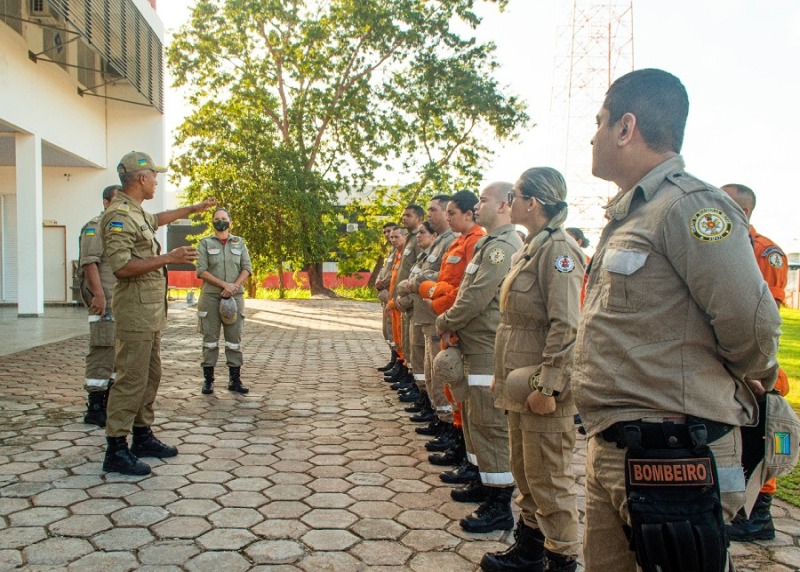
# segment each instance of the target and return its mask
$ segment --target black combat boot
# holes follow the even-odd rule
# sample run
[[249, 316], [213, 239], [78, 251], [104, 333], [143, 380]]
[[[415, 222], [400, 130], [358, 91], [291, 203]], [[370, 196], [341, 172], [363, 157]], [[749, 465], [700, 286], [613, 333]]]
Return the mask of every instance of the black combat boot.
[[430, 409], [430, 402], [428, 398], [427, 392], [425, 390], [421, 390], [419, 396], [412, 405], [405, 407], [404, 410], [409, 413], [419, 413], [426, 410]]
[[526, 525], [520, 516], [514, 534], [515, 543], [504, 551], [485, 554], [480, 563], [481, 570], [485, 572], [544, 572], [544, 537], [541, 532]]
[[576, 572], [577, 568], [577, 562], [576, 558], [558, 554], [545, 549], [544, 558], [544, 570], [547, 572]]
[[397, 364], [392, 368], [384, 373], [384, 380], [391, 383], [395, 383], [400, 381], [406, 377], [408, 371], [404, 363], [398, 360]]
[[410, 403], [415, 401], [419, 398], [421, 393], [416, 385], [411, 385], [409, 389], [399, 395], [399, 401], [403, 403]]
[[103, 464], [103, 470], [106, 472], [116, 472], [128, 475], [145, 475], [150, 474], [151, 470], [149, 465], [141, 461], [129, 450], [126, 437], [107, 437], [107, 448]]
[[207, 395], [213, 393], [213, 387], [215, 379], [214, 374], [214, 367], [210, 366], [203, 366], [204, 382], [201, 393]]
[[431, 409], [426, 409], [409, 417], [410, 421], [416, 423], [420, 423], [431, 422], [437, 420], [435, 412]]
[[389, 362], [385, 366], [376, 368], [380, 372], [386, 372], [393, 368], [397, 362], [398, 356], [397, 352], [393, 348], [391, 351], [391, 358]]
[[445, 465], [458, 466], [466, 457], [466, 450], [462, 432], [460, 428], [455, 428], [456, 436], [451, 447], [441, 453], [434, 453], [428, 456], [429, 463], [440, 466], [447, 466]]
[[479, 477], [464, 485], [450, 491], [450, 495], [453, 501], [465, 503], [466, 502], [481, 503], [487, 500], [491, 487], [484, 486]]
[[177, 448], [173, 446], [168, 446], [155, 437], [150, 427], [137, 427], [133, 426], [133, 436], [131, 452], [138, 457], [146, 457], [167, 458], [176, 456], [178, 452]]
[[440, 473], [439, 477], [444, 483], [451, 484], [462, 484], [469, 483], [475, 480], [480, 481], [480, 477], [478, 467], [470, 462], [465, 458], [457, 468], [452, 470]]
[[449, 431], [441, 433], [435, 438], [425, 444], [425, 449], [432, 452], [445, 451], [453, 447], [459, 440], [463, 441], [463, 431], [459, 428], [455, 428], [452, 424], [448, 426]]
[[482, 533], [497, 530], [510, 530], [514, 528], [514, 521], [510, 504], [514, 489], [514, 485], [503, 487], [491, 487], [486, 499], [473, 513], [459, 521], [461, 528], [467, 532]]
[[735, 516], [732, 522], [726, 526], [727, 533], [730, 540], [744, 542], [744, 541], [767, 540], [775, 539], [775, 533], [774, 524], [770, 512], [773, 495], [766, 493], [759, 493], [749, 518], [746, 518], [741, 512]]
[[249, 391], [249, 389], [243, 385], [240, 376], [240, 367], [229, 367], [229, 381], [228, 390], [239, 393], [243, 394], [247, 394]]
[[101, 427], [105, 427], [106, 423], [106, 413], [107, 391], [100, 392], [89, 392], [88, 395], [87, 409], [84, 418], [84, 423], [95, 425]]
[[447, 431], [450, 425], [450, 424], [441, 421], [434, 417], [426, 426], [414, 428], [417, 434], [428, 436], [434, 436], [438, 435], [444, 431]]

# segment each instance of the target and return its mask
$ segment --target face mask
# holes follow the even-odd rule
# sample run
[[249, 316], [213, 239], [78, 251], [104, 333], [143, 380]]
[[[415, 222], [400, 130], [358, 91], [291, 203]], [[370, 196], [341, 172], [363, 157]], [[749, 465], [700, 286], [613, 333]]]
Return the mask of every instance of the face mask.
[[216, 220], [218, 221], [213, 221], [213, 226], [217, 231], [222, 232], [228, 229], [230, 225], [229, 221], [221, 220]]

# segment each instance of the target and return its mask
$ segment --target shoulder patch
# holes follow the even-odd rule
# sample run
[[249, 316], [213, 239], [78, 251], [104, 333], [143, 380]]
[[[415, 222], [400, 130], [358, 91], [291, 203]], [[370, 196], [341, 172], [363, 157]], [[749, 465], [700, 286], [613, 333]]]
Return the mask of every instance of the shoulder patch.
[[123, 228], [123, 222], [119, 221], [111, 221], [109, 225], [109, 230], [112, 232], [122, 232]]
[[569, 273], [573, 271], [575, 267], [575, 262], [569, 254], [562, 254], [557, 256], [555, 260], [555, 268], [558, 272], [563, 273]]
[[715, 208], [710, 207], [699, 210], [695, 213], [689, 221], [690, 231], [693, 236], [697, 239], [704, 242], [718, 242], [723, 240], [728, 237], [733, 227], [731, 219], [722, 210]]
[[783, 252], [779, 247], [775, 245], [771, 245], [763, 250], [761, 254], [762, 257], [770, 257], [774, 252], [781, 256], [785, 256]]
[[96, 235], [96, 229], [93, 227], [87, 227], [84, 232], [84, 236], [91, 237]]
[[500, 248], [494, 248], [488, 253], [488, 257], [490, 262], [495, 265], [499, 264], [505, 260], [506, 256], [505, 252]]
[[771, 266], [777, 268], [781, 268], [784, 266], [783, 257], [783, 253], [779, 251], [774, 251], [768, 255], [768, 260]]

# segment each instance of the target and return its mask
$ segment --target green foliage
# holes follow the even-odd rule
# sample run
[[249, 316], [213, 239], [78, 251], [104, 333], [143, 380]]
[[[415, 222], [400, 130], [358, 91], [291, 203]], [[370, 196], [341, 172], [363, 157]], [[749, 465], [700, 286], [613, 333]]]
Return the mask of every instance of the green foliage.
[[[310, 299], [311, 295], [310, 291], [305, 288], [297, 288], [285, 289], [283, 297], [278, 289], [271, 289], [259, 288], [255, 297], [259, 299], [276, 300], [281, 298], [298, 300], [299, 299]], [[336, 287], [332, 290], [341, 298], [363, 301], [378, 301], [377, 297], [377, 293], [374, 288], [366, 286], [352, 288]]]
[[[383, 241], [379, 231], [385, 216], [397, 220], [404, 205], [414, 201], [424, 205], [426, 196], [476, 184], [489, 153], [486, 141], [509, 138], [527, 120], [522, 104], [494, 80], [494, 46], [454, 32], [454, 27], [473, 29], [481, 23], [473, 10], [476, 0], [197, 0], [189, 23], [178, 31], [168, 49], [168, 63], [179, 86], [186, 86], [193, 111], [178, 130], [176, 141], [179, 152], [173, 166], [178, 182], [186, 180], [186, 196], [190, 201], [213, 193], [230, 209], [236, 232], [244, 237], [257, 264], [268, 270], [288, 269], [337, 257], [345, 273], [370, 266], [380, 254]], [[364, 193], [365, 188], [380, 187], [376, 173], [390, 173], [403, 187]], [[348, 192], [363, 197], [344, 213], [332, 207]], [[344, 221], [363, 223], [360, 232], [341, 236], [336, 229]], [[493, 1], [501, 10], [506, 0]]]
[[[797, 412], [800, 412], [800, 310], [781, 308], [781, 315], [783, 320], [782, 333], [778, 357], [781, 365], [788, 375], [790, 387], [790, 391], [787, 398]], [[793, 472], [779, 479], [778, 483], [777, 496], [795, 505], [800, 507], [800, 467], [796, 467]]]

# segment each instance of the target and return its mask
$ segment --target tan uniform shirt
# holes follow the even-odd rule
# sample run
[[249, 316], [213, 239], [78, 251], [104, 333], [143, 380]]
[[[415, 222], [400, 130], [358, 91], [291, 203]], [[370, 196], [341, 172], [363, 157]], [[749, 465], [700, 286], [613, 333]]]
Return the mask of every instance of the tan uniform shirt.
[[[226, 282], [234, 283], [243, 269], [252, 274], [251, 260], [244, 240], [238, 236], [230, 235], [224, 245], [216, 235], [202, 238], [197, 246], [198, 256], [196, 267], [196, 273], [198, 277], [205, 271]], [[201, 291], [213, 294], [220, 294], [224, 289], [203, 280]]]
[[414, 265], [422, 249], [417, 245], [417, 229], [408, 235], [403, 254], [400, 268], [398, 272], [396, 283], [398, 284], [409, 277], [411, 269]]
[[608, 221], [591, 264], [582, 319], [576, 343], [572, 380], [579, 411], [590, 436], [619, 421], [684, 414], [739, 426], [756, 422], [756, 400], [741, 378], [763, 380], [770, 389], [777, 373], [776, 352], [781, 317], [754, 260], [744, 213], [724, 193], [686, 173], [681, 156], [675, 156], [656, 167], [631, 189], [616, 196], [607, 207]]
[[541, 366], [539, 385], [560, 392], [558, 402], [561, 407], [568, 405], [572, 415], [574, 406], [570, 384], [572, 354], [580, 315], [580, 296], [585, 268], [585, 256], [575, 241], [563, 229], [559, 228], [552, 232], [546, 242], [534, 250], [530, 241], [536, 235], [530, 235], [527, 245], [517, 254], [502, 289], [501, 304], [501, 320], [497, 330], [495, 349], [495, 403], [497, 407], [522, 413], [524, 408], [522, 403], [510, 399], [505, 386], [506, 371], [531, 366]]
[[[116, 278], [107, 263], [107, 258], [104, 251], [100, 223], [102, 217], [101, 213], [86, 223], [81, 229], [79, 250], [80, 254], [79, 266], [83, 267], [90, 264], [97, 264], [100, 281], [107, 304], [107, 311], [111, 310], [112, 293]], [[88, 294], [90, 299], [93, 294], [84, 275], [80, 288], [84, 297]]]
[[510, 268], [512, 255], [521, 247], [522, 242], [513, 225], [509, 224], [497, 228], [477, 242], [474, 255], [467, 267], [459, 287], [456, 300], [452, 307], [436, 319], [437, 332], [454, 331], [459, 339], [459, 348], [463, 354], [493, 354], [496, 330], [500, 321], [499, 304], [499, 287]]
[[384, 264], [378, 274], [376, 279], [386, 283], [386, 288], [382, 288], [388, 290], [388, 284], [391, 278], [392, 269], [394, 261], [396, 251], [394, 247], [391, 247], [384, 260]]
[[413, 320], [414, 324], [433, 324], [436, 318], [436, 314], [429, 305], [422, 302], [418, 292], [419, 286], [425, 280], [438, 281], [439, 272], [444, 254], [456, 237], [452, 230], [448, 229], [436, 238], [429, 251], [418, 267], [420, 271], [410, 275], [408, 281], [411, 285], [415, 296]]
[[[102, 239], [109, 267], [114, 272], [121, 270], [132, 258], [145, 259], [160, 255], [161, 248], [155, 237], [155, 232], [158, 226], [157, 217], [143, 210], [141, 204], [122, 192], [118, 192], [101, 219]], [[150, 332], [163, 330], [166, 326], [166, 270], [161, 268], [132, 278], [118, 280], [113, 291], [113, 311], [116, 321], [117, 333], [132, 332]]]

